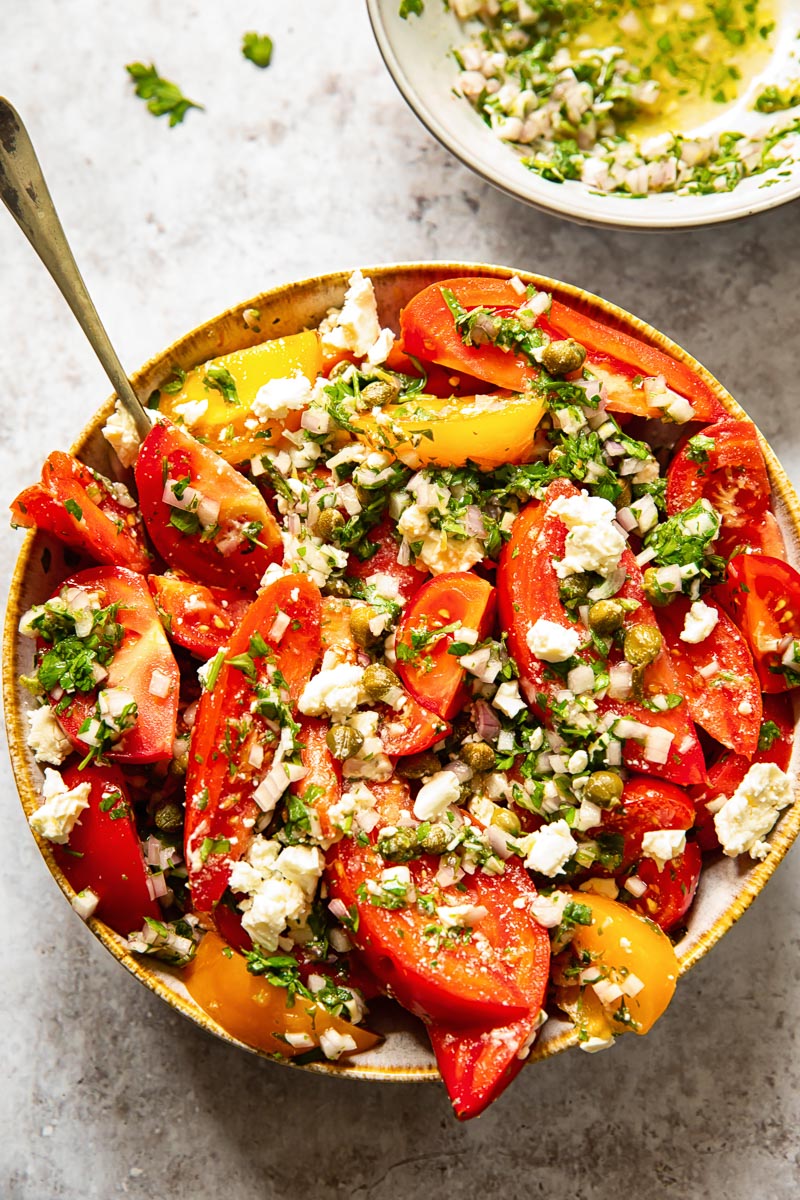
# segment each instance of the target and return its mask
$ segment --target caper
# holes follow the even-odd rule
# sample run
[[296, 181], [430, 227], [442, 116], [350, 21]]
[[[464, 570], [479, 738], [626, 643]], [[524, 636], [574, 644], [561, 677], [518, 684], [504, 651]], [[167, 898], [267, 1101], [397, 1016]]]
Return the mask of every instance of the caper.
[[154, 816], [154, 820], [157, 828], [165, 832], [172, 832], [181, 828], [183, 824], [183, 812], [180, 806], [176, 802], [168, 801], [159, 806], [156, 810]]
[[374, 381], [362, 388], [360, 394], [362, 399], [368, 401], [371, 407], [381, 407], [395, 402], [399, 394], [399, 390], [397, 386], [387, 381]]
[[317, 519], [314, 529], [314, 534], [324, 542], [329, 542], [335, 531], [344, 525], [344, 518], [340, 512], [334, 508], [327, 508], [322, 510]]
[[620, 776], [612, 771], [595, 771], [588, 777], [582, 793], [582, 797], [602, 807], [610, 807], [620, 800], [624, 785]]
[[578, 573], [566, 577], [559, 584], [559, 598], [566, 607], [573, 607], [581, 605], [586, 601], [588, 592], [593, 585], [593, 581], [589, 573]]
[[331, 369], [328, 376], [331, 381], [343, 375], [346, 371], [352, 367], [352, 364], [349, 359], [343, 359], [336, 363]]
[[541, 354], [541, 362], [545, 369], [552, 375], [568, 375], [578, 370], [582, 367], [586, 357], [586, 349], [579, 343], [572, 339], [550, 342], [543, 350]]
[[351, 588], [343, 578], [330, 577], [325, 586], [326, 594], [337, 598], [344, 599], [351, 597]]
[[664, 607], [669, 604], [673, 597], [672, 594], [664, 591], [659, 582], [658, 570], [654, 568], [647, 568], [644, 573], [643, 584], [643, 589], [647, 598], [654, 607]]
[[418, 837], [419, 844], [424, 851], [431, 854], [440, 855], [444, 854], [452, 836], [452, 831], [445, 825], [437, 823], [432, 825], [422, 833], [422, 837]]
[[380, 664], [372, 664], [365, 669], [362, 679], [362, 686], [369, 699], [373, 701], [381, 701], [394, 688], [401, 686], [398, 676], [389, 668]]
[[367, 508], [374, 503], [377, 497], [375, 492], [360, 485], [356, 484], [354, 489], [359, 502], [363, 508]]
[[596, 601], [589, 609], [588, 620], [590, 629], [602, 637], [609, 637], [621, 629], [624, 622], [625, 610], [623, 605], [612, 599]]
[[521, 824], [518, 816], [513, 812], [508, 809], [497, 806], [491, 818], [491, 824], [499, 828], [504, 832], [515, 837], [519, 835], [521, 831]]
[[377, 610], [370, 605], [362, 604], [351, 609], [349, 622], [350, 630], [354, 640], [360, 647], [365, 648], [375, 643], [377, 638], [370, 628], [370, 622], [378, 616]]
[[632, 490], [630, 484], [624, 481], [620, 481], [621, 490], [614, 502], [617, 510], [626, 507], [631, 503], [632, 497]]
[[395, 766], [396, 773], [408, 779], [419, 779], [437, 772], [440, 768], [439, 760], [433, 752], [427, 751], [422, 753], [400, 758]]
[[326, 742], [332, 756], [339, 761], [343, 761], [356, 755], [363, 744], [363, 736], [353, 727], [341, 724], [335, 724], [327, 731]]
[[419, 855], [423, 851], [417, 840], [416, 830], [412, 828], [400, 827], [379, 835], [377, 843], [377, 851], [385, 860], [401, 863], [407, 862]]
[[624, 655], [626, 660], [635, 667], [645, 666], [653, 662], [658, 656], [662, 649], [663, 639], [659, 630], [654, 626], [642, 624], [636, 624], [626, 631], [624, 642]]
[[460, 749], [460, 756], [474, 772], [484, 772], [492, 770], [495, 764], [495, 752], [486, 742], [480, 741], [466, 742]]

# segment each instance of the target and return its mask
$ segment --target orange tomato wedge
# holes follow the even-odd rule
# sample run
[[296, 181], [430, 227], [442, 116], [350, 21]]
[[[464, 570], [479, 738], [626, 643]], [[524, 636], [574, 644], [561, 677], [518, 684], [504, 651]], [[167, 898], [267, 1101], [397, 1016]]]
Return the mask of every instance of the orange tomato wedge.
[[[204, 936], [194, 959], [182, 976], [188, 991], [199, 1006], [230, 1035], [250, 1046], [284, 1058], [298, 1057], [320, 1046], [321, 1034], [330, 1029], [355, 1041], [355, 1049], [347, 1052], [352, 1055], [372, 1048], [382, 1040], [376, 1035], [329, 1013], [322, 1007], [299, 996], [295, 997], [293, 1006], [287, 1008], [287, 991], [249, 973], [243, 956], [231, 950], [218, 934], [209, 931]], [[301, 1044], [292, 1045], [287, 1035]]]
[[[253, 420], [251, 409], [258, 391], [271, 380], [290, 377], [300, 373], [312, 384], [323, 366], [318, 335], [312, 331], [272, 340], [213, 359], [189, 371], [177, 392], [169, 393], [161, 388], [158, 411], [178, 424], [186, 417], [180, 408], [189, 402], [206, 402], [207, 406], [199, 419], [186, 423], [194, 436], [231, 463], [238, 463], [255, 456], [278, 440], [284, 427], [296, 430], [299, 425], [299, 412], [290, 412], [285, 420], [262, 422], [254, 429], [247, 427]], [[232, 402], [206, 381], [215, 368], [227, 371], [235, 384], [237, 402]]]
[[368, 415], [359, 418], [359, 438], [377, 449], [386, 450], [414, 469], [433, 465], [459, 467], [471, 462], [486, 472], [507, 463], [529, 462], [534, 456], [534, 435], [544, 412], [544, 401], [539, 397], [496, 392], [478, 396], [441, 398], [425, 394], [403, 404], [387, 406], [379, 418]]
[[[632, 1031], [640, 1035], [646, 1034], [665, 1011], [673, 996], [679, 971], [679, 964], [671, 941], [655, 924], [618, 902], [602, 896], [580, 892], [574, 897], [592, 910], [592, 924], [578, 925], [570, 946], [558, 960], [556, 1002], [574, 1019], [582, 1044], [593, 1038], [607, 1041], [614, 1035]], [[623, 989], [622, 994], [614, 998], [600, 996], [589, 981], [596, 975], [603, 982]], [[564, 975], [564, 968], [579, 967], [582, 981], [576, 983]]]

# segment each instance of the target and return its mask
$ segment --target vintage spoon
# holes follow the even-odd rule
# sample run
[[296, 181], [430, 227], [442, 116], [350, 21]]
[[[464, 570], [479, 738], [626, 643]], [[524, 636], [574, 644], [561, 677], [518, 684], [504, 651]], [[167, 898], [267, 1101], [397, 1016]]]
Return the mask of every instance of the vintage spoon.
[[0, 196], [47, 269], [80, 324], [108, 377], [122, 406], [132, 419], [141, 438], [145, 438], [152, 426], [142, 404], [133, 389], [97, 313], [77, 266], [46, 184], [41, 168], [26, 129], [14, 107], [0, 96]]

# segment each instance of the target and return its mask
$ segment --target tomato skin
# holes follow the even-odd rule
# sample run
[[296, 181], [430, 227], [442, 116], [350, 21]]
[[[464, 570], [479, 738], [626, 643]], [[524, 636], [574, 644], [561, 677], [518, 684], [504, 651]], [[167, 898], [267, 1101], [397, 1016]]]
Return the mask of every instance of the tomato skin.
[[[51, 847], [55, 859], [76, 892], [91, 888], [99, 900], [95, 914], [123, 938], [140, 930], [146, 917], [162, 919], [162, 910], [148, 888], [149, 876], [131, 809], [125, 778], [118, 767], [91, 765], [81, 770], [75, 765], [68, 765], [61, 770], [66, 787], [71, 789], [86, 781], [92, 784], [89, 805], [74, 827], [67, 847], [55, 844]], [[100, 807], [103, 798], [115, 792], [121, 793], [121, 802], [116, 801], [106, 813]]]
[[[751, 653], [739, 629], [713, 597], [706, 596], [703, 601], [718, 612], [718, 621], [711, 634], [699, 643], [687, 643], [679, 637], [692, 602], [685, 596], [677, 596], [655, 614], [669, 650], [679, 685], [693, 720], [723, 745], [749, 758], [756, 751], [762, 715], [762, 694]], [[719, 664], [718, 670], [708, 676], [700, 671], [709, 667], [715, 662]]]
[[[521, 985], [521, 964], [540, 954], [540, 937], [548, 938], [526, 909], [513, 908], [513, 900], [521, 895], [522, 880], [517, 871], [491, 878], [479, 871], [461, 881], [464, 890], [441, 889], [442, 903], [449, 894], [460, 904], [483, 905], [488, 911], [480, 926], [484, 938], [480, 955], [469, 941], [432, 947], [424, 932], [433, 919], [415, 904], [396, 910], [373, 906], [361, 889], [387, 865], [374, 849], [380, 829], [374, 830], [369, 845], [359, 845], [355, 839], [346, 838], [328, 851], [326, 874], [330, 895], [358, 914], [358, 926], [352, 937], [366, 966], [387, 991], [412, 1012], [427, 1019], [446, 1023], [450, 1027], [503, 1026], [525, 1017], [530, 1004]], [[371, 784], [370, 789], [377, 797], [382, 826], [395, 823], [399, 815], [411, 807], [407, 785], [396, 779], [384, 784]], [[407, 864], [418, 895], [433, 892], [440, 859], [426, 855]], [[504, 955], [505, 948], [512, 943], [520, 953], [512, 965]], [[530, 891], [530, 882], [525, 882], [525, 895]]]
[[[141, 575], [121, 567], [103, 567], [89, 569], [68, 577], [53, 595], [57, 596], [64, 588], [75, 587], [102, 594], [104, 607], [116, 603], [120, 605], [116, 620], [125, 628], [124, 637], [107, 668], [108, 674], [101, 687], [121, 687], [131, 692], [137, 702], [138, 712], [136, 723], [105, 756], [114, 762], [137, 763], [169, 761], [172, 757], [176, 730], [180, 682], [180, 673], [162, 627], [145, 580]], [[79, 752], [86, 753], [90, 748], [80, 737], [78, 732], [85, 719], [94, 715], [98, 688], [88, 694], [77, 693], [66, 710], [57, 714], [60, 725]], [[156, 669], [169, 678], [169, 689], [166, 697], [156, 697], [149, 691], [152, 674]], [[50, 697], [51, 706], [57, 708], [57, 701]], [[40, 650], [46, 644], [39, 641]]]
[[[143, 518], [148, 532], [156, 548], [169, 565], [204, 584], [233, 587], [255, 592], [269, 563], [282, 557], [282, 545], [279, 528], [258, 489], [215, 453], [207, 449], [179, 428], [161, 420], [153, 428], [142, 445], [134, 469]], [[221, 531], [212, 540], [202, 541], [199, 533], [186, 535], [170, 523], [170, 516], [176, 510], [163, 500], [166, 479], [181, 480], [188, 476], [192, 485], [203, 497], [220, 502], [218, 522]], [[252, 522], [260, 524], [257, 546], [244, 538], [228, 555], [216, 548], [231, 531]]]
[[491, 627], [495, 602], [495, 589], [487, 582], [472, 572], [456, 572], [438, 575], [420, 589], [405, 610], [398, 627], [396, 641], [397, 671], [407, 688], [422, 705], [446, 720], [453, 717], [462, 704], [465, 670], [448, 651], [454, 640], [453, 633], [446, 634], [420, 652], [414, 648], [412, 638], [413, 632], [435, 630], [454, 623], [478, 631], [478, 641], [483, 640]]
[[713, 589], [713, 594], [727, 609], [741, 630], [751, 649], [762, 689], [766, 693], [776, 693], [800, 686], [800, 672], [781, 671], [781, 653], [776, 647], [786, 638], [800, 639], [800, 573], [789, 562], [759, 554], [738, 554], [729, 561], [727, 582]]
[[[466, 371], [501, 388], [521, 392], [540, 372], [525, 356], [506, 352], [494, 345], [464, 346], [441, 290], [449, 289], [467, 310], [481, 306], [510, 313], [518, 309], [524, 298], [504, 279], [474, 277], [444, 280], [429, 286], [412, 299], [401, 314], [402, 349], [408, 354], [435, 361], [454, 371]], [[645, 392], [625, 385], [625, 375], [663, 376], [669, 387], [690, 401], [695, 411], [694, 419], [705, 422], [716, 421], [726, 412], [708, 384], [693, 370], [667, 354], [628, 333], [584, 315], [579, 310], [554, 299], [548, 316], [537, 323], [554, 337], [573, 337], [587, 348], [587, 365], [604, 380], [611, 372], [623, 385], [611, 391], [608, 408], [648, 415], [658, 415], [658, 411], [648, 406]]]
[[287, 992], [248, 972], [244, 957], [238, 953], [231, 954], [223, 939], [217, 933], [209, 932], [203, 937], [194, 959], [182, 974], [182, 979], [196, 1003], [232, 1036], [251, 1046], [283, 1058], [294, 1058], [307, 1053], [310, 1045], [292, 1046], [286, 1041], [285, 1033], [307, 1034], [313, 1046], [319, 1045], [321, 1032], [331, 1029], [352, 1037], [356, 1044], [354, 1053], [370, 1049], [381, 1041], [378, 1036], [329, 1013], [321, 1006], [299, 1000], [287, 1007]]
[[[254, 697], [254, 682], [268, 682], [268, 669], [273, 663], [286, 680], [289, 706], [293, 709], [321, 654], [321, 597], [317, 586], [304, 575], [285, 576], [268, 585], [251, 605], [229, 644], [230, 659], [248, 652], [251, 635], [258, 632], [271, 649], [272, 656], [252, 659], [257, 681], [251, 681], [242, 669], [223, 663], [213, 690], [202, 693], [191, 738], [186, 784], [185, 851], [194, 909], [201, 913], [211, 913], [228, 885], [231, 863], [244, 855], [252, 837], [252, 821], [261, 813], [253, 796], [256, 781], [267, 774], [274, 744], [265, 745], [263, 764], [256, 769], [249, 760], [249, 751], [265, 731], [264, 719], [255, 713], [237, 752], [238, 770], [232, 780], [227, 756], [223, 750], [226, 735], [249, 710]], [[296, 628], [289, 628], [277, 643], [269, 634], [278, 608], [289, 616]], [[203, 862], [201, 849], [206, 838], [229, 841], [228, 850], [209, 853]]]
[[548, 320], [561, 334], [575, 339], [585, 346], [590, 353], [606, 354], [636, 369], [637, 373], [649, 377], [663, 376], [668, 387], [689, 400], [695, 411], [694, 420], [715, 421], [725, 415], [725, 410], [711, 388], [694, 370], [657, 348], [624, 331], [598, 321], [554, 299]]
[[479, 378], [515, 392], [524, 392], [527, 383], [539, 373], [524, 356], [507, 352], [494, 345], [468, 346], [464, 344], [441, 290], [450, 289], [461, 304], [469, 308], [480, 306], [518, 308], [524, 298], [517, 293], [507, 280], [485, 278], [460, 278], [445, 280], [431, 285], [416, 295], [402, 311], [400, 318], [402, 348], [405, 353], [421, 359], [431, 360], [455, 372], [465, 371]]
[[642, 776], [631, 776], [625, 784], [620, 807], [604, 811], [601, 826], [592, 833], [617, 833], [623, 836], [622, 862], [616, 873], [625, 872], [641, 858], [642, 842], [645, 833], [658, 829], [687, 830], [694, 826], [695, 808], [687, 793], [680, 788], [663, 780]]
[[[538, 697], [553, 697], [564, 685], [530, 650], [526, 636], [530, 627], [540, 616], [564, 624], [566, 613], [559, 596], [559, 583], [552, 560], [563, 557], [567, 530], [560, 518], [548, 511], [556, 497], [577, 495], [579, 490], [566, 480], [556, 480], [547, 490], [543, 501], [528, 504], [514, 522], [510, 539], [502, 551], [497, 572], [498, 603], [502, 627], [507, 631], [510, 651], [520, 671], [520, 685], [530, 705], [541, 716], [545, 716]], [[665, 764], [648, 761], [639, 743], [629, 738], [624, 745], [625, 764], [632, 770], [653, 775], [681, 784], [700, 783], [705, 776], [705, 765], [694, 725], [684, 704], [667, 711], [651, 711], [633, 698], [617, 701], [607, 697], [597, 701], [599, 714], [612, 713], [646, 725], [662, 727], [673, 734], [672, 750]], [[627, 549], [619, 560], [628, 577], [617, 595], [636, 602], [638, 606], [628, 621], [656, 626], [656, 618], [642, 587], [642, 573], [632, 553]], [[669, 653], [663, 653], [646, 670], [644, 688], [649, 693], [677, 693], [679, 689]], [[618, 661], [621, 652], [612, 647], [612, 661]]]
[[786, 693], [776, 693], [763, 696], [763, 720], [765, 724], [770, 722], [777, 727], [778, 733], [768, 749], [756, 751], [751, 760], [741, 755], [727, 751], [709, 768], [707, 784], [689, 789], [689, 794], [695, 805], [696, 813], [697, 842], [704, 851], [712, 851], [720, 848], [714, 824], [714, 817], [706, 805], [721, 796], [729, 799], [745, 777], [752, 763], [770, 762], [787, 771], [791, 759], [794, 736], [794, 715], [790, 695]]
[[759, 552], [785, 557], [782, 540], [770, 508], [771, 492], [766, 466], [755, 426], [751, 421], [726, 417], [702, 430], [704, 438], [710, 438], [714, 444], [706, 452], [706, 461], [698, 462], [691, 457], [693, 450], [688, 437], [679, 447], [668, 468], [666, 498], [668, 513], [671, 517], [705, 497], [722, 516], [720, 533], [713, 550], [727, 559], [737, 547], [746, 545]]
[[391, 370], [410, 376], [419, 376], [418, 365], [425, 375], [424, 393], [444, 399], [454, 396], [473, 396], [487, 390], [486, 382], [463, 371], [455, 372], [435, 363], [418, 359], [416, 363], [400, 349], [396, 341], [386, 361], [386, 366]]
[[326, 738], [330, 723], [317, 718], [301, 717], [299, 722], [301, 727], [299, 739], [302, 744], [301, 761], [308, 773], [303, 779], [290, 785], [290, 790], [301, 796], [310, 789], [320, 789], [320, 793], [310, 803], [318, 815], [323, 837], [334, 839], [342, 834], [331, 822], [329, 811], [341, 798], [341, 764], [334, 759], [328, 748]]
[[[68, 454], [57, 451], [49, 455], [42, 468], [41, 482], [24, 490], [11, 504], [12, 526], [36, 527], [51, 533], [61, 541], [103, 564], [122, 566], [137, 572], [148, 572], [151, 560], [145, 542], [142, 523], [137, 511], [120, 505], [114, 497], [86, 466]], [[87, 489], [91, 489], [94, 499], [90, 498]], [[80, 511], [80, 520], [75, 514], [76, 509]], [[66, 509], [66, 503], [70, 504], [71, 512]]]
[[428, 573], [420, 570], [411, 564], [402, 565], [397, 562], [398, 543], [395, 539], [393, 524], [387, 519], [382, 521], [369, 532], [369, 540], [378, 547], [377, 552], [364, 562], [351, 553], [347, 564], [346, 575], [364, 580], [375, 573], [387, 575], [397, 581], [400, 601], [407, 602], [429, 578]]
[[696, 841], [688, 841], [683, 853], [668, 863], [660, 871], [656, 862], [649, 858], [643, 858], [636, 867], [636, 876], [649, 886], [642, 896], [632, 898], [629, 902], [631, 908], [652, 921], [665, 931], [672, 929], [682, 921], [692, 904], [698, 887], [702, 866], [702, 852]]
[[209, 588], [175, 576], [150, 575], [147, 581], [158, 611], [170, 639], [204, 661], [212, 658], [220, 648], [226, 645], [252, 601], [252, 597], [243, 592], [220, 588]]

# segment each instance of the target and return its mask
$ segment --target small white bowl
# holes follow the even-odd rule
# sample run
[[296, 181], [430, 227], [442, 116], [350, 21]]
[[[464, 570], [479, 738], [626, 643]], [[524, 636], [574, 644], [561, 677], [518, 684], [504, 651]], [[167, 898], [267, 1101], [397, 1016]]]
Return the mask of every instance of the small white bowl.
[[[581, 182], [552, 183], [522, 165], [518, 152], [498, 139], [466, 100], [457, 94], [458, 68], [450, 52], [468, 40], [463, 27], [441, 0], [426, 0], [423, 16], [399, 17], [399, 0], [367, 0], [367, 7], [378, 46], [391, 75], [408, 104], [431, 133], [464, 164], [502, 191], [531, 205], [580, 223], [644, 230], [667, 230], [714, 224], [734, 220], [784, 204], [800, 196], [800, 155], [792, 165], [742, 180], [732, 191], [708, 195], [679, 195], [667, 192], [638, 197], [596, 194]], [[796, 52], [800, 30], [797, 0], [779, 0], [777, 7], [778, 37], [768, 66], [730, 107], [695, 132], [706, 134], [728, 130], [754, 134], [784, 117], [788, 123], [794, 114], [800, 116], [800, 107], [783, 114], [761, 114], [747, 108], [751, 99], [766, 83], [782, 84], [800, 73]]]

